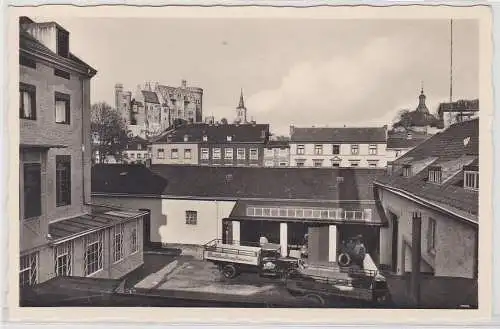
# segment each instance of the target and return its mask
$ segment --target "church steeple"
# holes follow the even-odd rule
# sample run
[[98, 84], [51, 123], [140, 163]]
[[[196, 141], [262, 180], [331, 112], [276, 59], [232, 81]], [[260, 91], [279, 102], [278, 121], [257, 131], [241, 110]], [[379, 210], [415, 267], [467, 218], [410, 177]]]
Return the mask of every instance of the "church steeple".
[[423, 82], [421, 84], [421, 92], [419, 96], [419, 102], [418, 106], [416, 110], [418, 112], [429, 113], [429, 111], [426, 105], [426, 97], [424, 93]]
[[237, 109], [236, 107], [237, 113], [237, 114], [235, 122], [242, 123], [247, 123], [247, 110], [245, 106], [244, 101], [243, 92], [241, 88], [239, 103]]

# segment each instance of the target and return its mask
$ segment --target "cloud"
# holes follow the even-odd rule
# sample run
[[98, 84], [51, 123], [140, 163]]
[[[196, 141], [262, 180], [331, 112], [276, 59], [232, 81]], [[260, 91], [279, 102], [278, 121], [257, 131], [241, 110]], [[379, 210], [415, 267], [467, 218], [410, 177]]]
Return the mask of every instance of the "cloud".
[[406, 56], [408, 44], [404, 41], [387, 38], [377, 38], [368, 43], [363, 49], [353, 56], [334, 56], [329, 61], [307, 62], [302, 62], [292, 66], [286, 75], [282, 79], [280, 85], [273, 89], [263, 90], [249, 96], [246, 101], [249, 112], [253, 114], [259, 122], [269, 122], [274, 130], [278, 130], [282, 133], [286, 133], [290, 124], [301, 125], [349, 125], [383, 121], [389, 119], [383, 124], [389, 124], [396, 114], [398, 109], [387, 108], [387, 99], [391, 98], [389, 86], [404, 77], [404, 70], [411, 64], [412, 60]]

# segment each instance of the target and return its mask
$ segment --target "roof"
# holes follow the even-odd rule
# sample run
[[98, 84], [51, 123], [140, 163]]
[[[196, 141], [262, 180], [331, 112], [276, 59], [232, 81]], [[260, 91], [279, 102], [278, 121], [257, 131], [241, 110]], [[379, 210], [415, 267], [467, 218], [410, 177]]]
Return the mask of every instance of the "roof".
[[189, 142], [203, 142], [203, 136], [207, 136], [209, 143], [228, 143], [227, 137], [231, 136], [231, 142], [254, 143], [263, 143], [268, 139], [269, 133], [269, 124], [217, 124], [195, 123], [186, 124], [173, 129], [155, 141], [155, 143], [172, 143], [185, 142], [184, 138], [187, 136]]
[[328, 142], [349, 143], [353, 143], [357, 142], [362, 143], [368, 142], [379, 143], [386, 143], [386, 127], [346, 127], [340, 128], [318, 127], [309, 127], [305, 128], [301, 127], [292, 127], [291, 142]]
[[[392, 163], [392, 174], [377, 179], [376, 184], [391, 189], [399, 191], [408, 196], [414, 196], [432, 203], [447, 211], [458, 215], [472, 221], [477, 221], [478, 209], [479, 204], [478, 191], [463, 188], [463, 168], [472, 165], [478, 165], [479, 151], [479, 118], [469, 121], [458, 123], [451, 126], [446, 130], [433, 136], [420, 144]], [[442, 184], [437, 184], [428, 181], [428, 171], [429, 167], [439, 167], [442, 172]], [[403, 177], [402, 172], [404, 166], [409, 167], [412, 173], [409, 177]]]
[[32, 55], [39, 57], [45, 57], [49, 56], [51, 60], [55, 62], [60, 65], [68, 67], [77, 72], [91, 77], [95, 75], [97, 71], [89, 65], [79, 58], [70, 52], [68, 58], [61, 56], [54, 52], [42, 43], [35, 38], [29, 33], [20, 27], [19, 34], [20, 32], [19, 44], [20, 50], [27, 52]]
[[124, 210], [112, 207], [102, 206], [93, 206], [91, 213], [55, 222], [49, 224], [49, 232], [52, 239], [52, 243], [58, 243], [81, 236], [103, 228], [113, 226], [124, 221], [141, 216], [145, 212], [132, 210]]
[[[409, 149], [414, 147], [418, 145], [432, 136], [432, 135], [426, 133], [413, 131], [405, 132], [393, 132], [389, 133], [387, 141], [387, 149]], [[410, 139], [409, 137], [410, 134]]]
[[134, 136], [136, 137], [131, 138], [127, 144], [126, 150], [139, 150], [138, 145], [141, 145], [141, 150], [146, 150], [146, 146], [150, 143], [147, 140], [142, 138], [138, 136]]
[[451, 102], [441, 103], [438, 108], [438, 113], [447, 112], [473, 111], [479, 111], [479, 99], [475, 99], [473, 100], [460, 100], [453, 102]]
[[147, 103], [160, 104], [157, 94], [155, 92], [151, 91], [142, 90], [142, 94], [144, 98], [144, 102]]
[[288, 140], [271, 140], [267, 142], [266, 147], [271, 148], [288, 148], [290, 147], [289, 142]]
[[374, 200], [372, 183], [377, 178], [382, 177], [385, 173], [385, 169], [365, 168], [270, 168], [248, 167], [223, 167], [168, 165], [153, 165], [149, 168], [139, 165], [117, 165], [99, 164], [92, 167], [92, 193], [143, 195], [164, 195], [176, 197], [221, 198], [233, 200], [241, 198], [272, 199], [337, 200]]

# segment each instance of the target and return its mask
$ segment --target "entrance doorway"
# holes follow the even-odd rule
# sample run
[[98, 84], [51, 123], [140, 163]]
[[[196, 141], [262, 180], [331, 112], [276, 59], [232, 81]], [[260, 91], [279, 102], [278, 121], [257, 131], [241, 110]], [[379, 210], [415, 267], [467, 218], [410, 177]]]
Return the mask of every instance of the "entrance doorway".
[[390, 218], [392, 230], [392, 237], [391, 242], [392, 246], [391, 257], [391, 269], [393, 272], [397, 272], [398, 256], [398, 226], [399, 222], [397, 217], [394, 213], [390, 213]]
[[143, 246], [146, 247], [150, 247], [151, 245], [151, 210], [149, 209], [139, 209], [140, 211], [144, 211], [148, 213], [143, 217]]
[[225, 244], [231, 244], [233, 243], [232, 238], [232, 221], [228, 220], [223, 220], [223, 225], [222, 243]]

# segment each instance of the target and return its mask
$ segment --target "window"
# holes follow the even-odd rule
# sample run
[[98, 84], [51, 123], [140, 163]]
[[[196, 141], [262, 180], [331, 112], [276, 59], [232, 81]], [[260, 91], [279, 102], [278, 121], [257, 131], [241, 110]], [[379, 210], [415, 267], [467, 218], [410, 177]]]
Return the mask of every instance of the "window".
[[296, 160], [296, 166], [299, 167], [304, 167], [305, 163], [305, 160]]
[[233, 158], [233, 149], [231, 148], [225, 148], [225, 159], [232, 160]]
[[56, 206], [63, 206], [71, 204], [71, 160], [70, 156], [66, 155], [57, 155], [56, 158]]
[[245, 149], [243, 148], [238, 148], [237, 151], [237, 159], [240, 160], [245, 160]]
[[23, 167], [24, 167], [24, 218], [30, 218], [42, 215], [41, 214], [41, 163], [24, 163]]
[[359, 146], [358, 144], [354, 144], [352, 145], [351, 146], [351, 154], [355, 155], [359, 154]]
[[315, 145], [314, 148], [314, 154], [317, 155], [322, 155], [323, 153], [323, 146], [321, 145]]
[[286, 167], [287, 165], [287, 163], [285, 162], [280, 162], [279, 165], [281, 167]]
[[137, 153], [137, 159], [142, 159], [142, 153]]
[[377, 155], [378, 151], [378, 148], [376, 144], [370, 144], [369, 147], [369, 154], [372, 155]]
[[464, 186], [465, 188], [477, 190], [479, 187], [479, 172], [475, 171], [464, 171]]
[[138, 144], [137, 147], [138, 150], [142, 150], [142, 145], [140, 144]]
[[203, 136], [203, 141], [206, 142], [208, 141], [208, 137], [207, 136]]
[[301, 155], [305, 154], [305, 146], [303, 145], [297, 145], [297, 154]]
[[20, 274], [19, 272], [20, 287], [24, 287], [33, 285], [38, 283], [38, 252], [34, 252], [36, 253], [31, 253], [20, 257]]
[[184, 152], [184, 159], [191, 159], [192, 155], [191, 154], [191, 149], [185, 149]]
[[65, 79], [70, 80], [70, 73], [59, 69], [54, 69], [54, 75]]
[[340, 167], [340, 161], [338, 161], [334, 160], [333, 162], [332, 160], [332, 167], [336, 167], [334, 168], [339, 167]]
[[403, 168], [403, 176], [406, 177], [410, 177], [411, 175], [411, 166], [409, 165], [404, 165]]
[[213, 152], [212, 154], [212, 158], [215, 159], [221, 159], [221, 149], [219, 148], [215, 148], [211, 151]]
[[350, 166], [353, 167], [358, 167], [359, 165], [359, 160], [350, 160], [349, 163], [350, 161]]
[[28, 84], [20, 83], [20, 104], [19, 102], [20, 110], [20, 118], [32, 120], [36, 120], [36, 87]]
[[436, 234], [436, 229], [437, 227], [436, 220], [432, 218], [429, 218], [428, 227], [428, 232], [427, 247], [429, 252], [433, 253], [435, 252]]
[[134, 159], [135, 157], [135, 153], [130, 153], [130, 158]]
[[187, 211], [185, 212], [186, 220], [187, 221], [185, 221], [187, 225], [197, 225], [197, 211]]
[[378, 163], [378, 160], [368, 160], [368, 166], [371, 167], [377, 167]]
[[430, 167], [428, 171], [428, 179], [430, 182], [440, 184], [442, 180], [442, 172], [440, 167]]
[[201, 159], [204, 160], [208, 160], [209, 158], [209, 149], [207, 148], [202, 148], [201, 151]]
[[332, 146], [332, 154], [336, 155], [340, 154], [340, 145], [336, 144], [335, 144], [333, 145]]
[[157, 158], [160, 159], [164, 159], [165, 155], [164, 153], [164, 149], [163, 148], [159, 148], [157, 151]]
[[36, 63], [35, 61], [25, 56], [20, 55], [19, 58], [19, 63], [20, 65], [34, 69], [36, 69], [37, 68]]
[[178, 159], [178, 149], [174, 148], [175, 149], [171, 149], [171, 159]]
[[134, 221], [132, 225], [133, 225], [131, 229], [131, 237], [130, 241], [131, 245], [130, 248], [131, 254], [132, 254], [138, 251], [138, 221]]
[[189, 138], [189, 136], [188, 135], [184, 135], [184, 142], [188, 142]]
[[232, 141], [232, 136], [227, 136], [227, 141], [230, 142]]
[[68, 32], [58, 28], [57, 31], [57, 54], [64, 57], [68, 57], [69, 55], [69, 34]]
[[69, 95], [56, 92], [55, 95], [55, 122], [57, 123], [66, 124], [70, 124], [70, 97]]
[[249, 150], [249, 154], [250, 160], [258, 160], [258, 149], [252, 148]]
[[124, 254], [123, 249], [123, 240], [124, 228], [124, 224], [117, 224], [113, 229], [113, 260], [115, 263], [118, 262], [123, 259]]
[[54, 249], [54, 256], [55, 276], [71, 276], [72, 270], [72, 259], [73, 249], [72, 242], [70, 241], [57, 246]]
[[322, 167], [323, 161], [324, 160], [318, 159], [314, 159], [313, 162], [313, 166], [316, 167]]
[[90, 234], [85, 237], [85, 241], [84, 246], [85, 246], [84, 259], [84, 275], [87, 276], [91, 275], [97, 272], [103, 268], [103, 231], [99, 231]]

